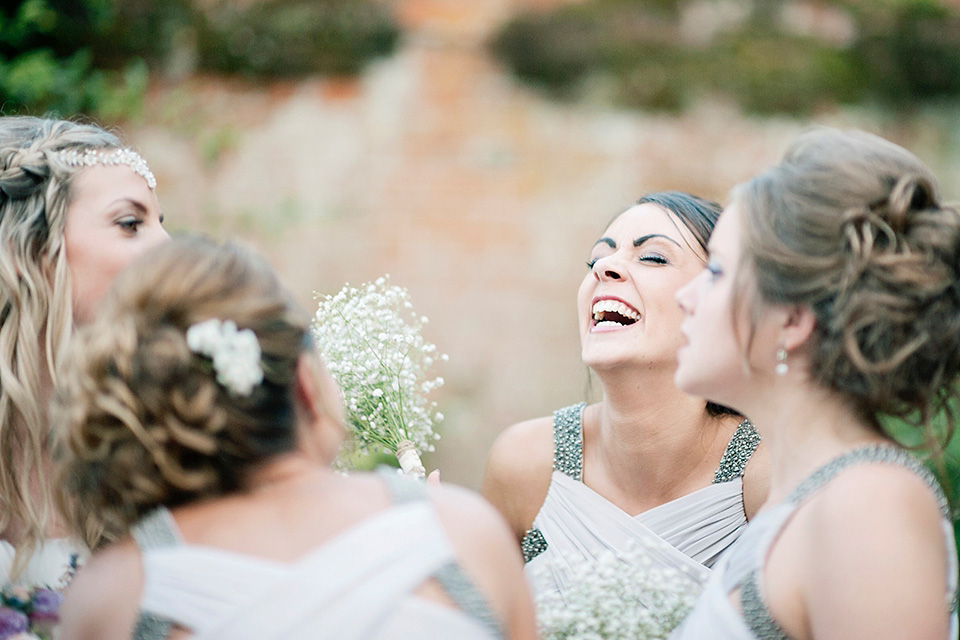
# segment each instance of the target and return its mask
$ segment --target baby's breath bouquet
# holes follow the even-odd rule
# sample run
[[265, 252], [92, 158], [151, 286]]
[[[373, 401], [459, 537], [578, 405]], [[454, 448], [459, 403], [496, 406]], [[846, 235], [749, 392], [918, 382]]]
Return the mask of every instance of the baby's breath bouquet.
[[[538, 626], [543, 640], [569, 640], [589, 638], [599, 640], [660, 640], [667, 637], [691, 610], [702, 587], [702, 577], [689, 575], [679, 570], [660, 566], [638, 548], [632, 547], [626, 551], [616, 554], [610, 551], [603, 552], [594, 560], [573, 560], [572, 573], [577, 578], [564, 592], [546, 591], [536, 598]], [[548, 571], [549, 567], [541, 566], [539, 571]]]
[[436, 346], [423, 340], [421, 329], [428, 319], [414, 313], [406, 289], [388, 284], [389, 275], [355, 288], [348, 285], [335, 295], [320, 297], [313, 325], [313, 334], [329, 371], [341, 388], [352, 438], [353, 453], [366, 454], [380, 451], [396, 455], [405, 474], [423, 476], [425, 472], [418, 453], [434, 450], [432, 442], [440, 437], [433, 430], [443, 417], [425, 395], [444, 384], [441, 377], [429, 377], [426, 372], [436, 360], [447, 360], [446, 354], [438, 354]]

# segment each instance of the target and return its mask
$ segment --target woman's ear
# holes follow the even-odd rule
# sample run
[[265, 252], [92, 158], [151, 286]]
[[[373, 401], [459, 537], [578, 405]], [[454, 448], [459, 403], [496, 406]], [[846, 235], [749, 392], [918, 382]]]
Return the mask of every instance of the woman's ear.
[[323, 405], [318, 381], [309, 361], [310, 354], [301, 353], [297, 360], [296, 371], [295, 398], [298, 404], [309, 422], [313, 423], [320, 419]]
[[816, 318], [812, 310], [805, 306], [793, 305], [785, 308], [785, 314], [781, 333], [782, 347], [790, 353], [805, 344], [812, 335], [816, 326]]
[[339, 393], [336, 384], [325, 371], [316, 354], [308, 351], [300, 354], [296, 367], [295, 399], [302, 417], [305, 439], [304, 446], [317, 454], [324, 464], [331, 464], [338, 453], [344, 437], [344, 429], [341, 414], [337, 410], [340, 397], [327, 397]]

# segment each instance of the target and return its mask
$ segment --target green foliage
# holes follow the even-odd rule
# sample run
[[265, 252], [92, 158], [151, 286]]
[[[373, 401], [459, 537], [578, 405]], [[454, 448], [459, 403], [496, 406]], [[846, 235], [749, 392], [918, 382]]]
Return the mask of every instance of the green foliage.
[[[37, 113], [54, 112], [64, 114], [86, 112], [109, 118], [135, 114], [139, 109], [141, 96], [146, 84], [147, 72], [143, 62], [134, 58], [121, 69], [105, 72], [94, 67], [91, 50], [72, 41], [64, 42], [57, 35], [71, 30], [71, 25], [81, 32], [85, 23], [94, 28], [95, 22], [71, 22], [70, 15], [54, 10], [53, 3], [46, 0], [26, 0], [13, 9], [0, 9], [0, 99], [3, 113]], [[95, 16], [97, 0], [71, 3], [75, 10], [91, 10], [90, 15]]]
[[[885, 432], [898, 442], [914, 450], [920, 455], [928, 458], [928, 466], [938, 477], [951, 504], [954, 514], [954, 531], [960, 548], [960, 436], [956, 432], [960, 430], [957, 420], [960, 416], [960, 407], [957, 400], [944, 394], [939, 401], [940, 410], [934, 415], [930, 435], [925, 435], [925, 430], [920, 427], [922, 420], [919, 414], [910, 416], [905, 419], [888, 418], [883, 421], [882, 426]], [[942, 450], [941, 454], [930, 456], [931, 446], [927, 440], [931, 436], [938, 443], [932, 448], [936, 451]]]
[[522, 14], [506, 25], [492, 42], [492, 50], [520, 79], [562, 97], [577, 96], [593, 75], [612, 80], [618, 102], [627, 106], [673, 111], [681, 109], [692, 99], [707, 92], [733, 97], [749, 112], [805, 115], [824, 104], [876, 101], [898, 108], [909, 108], [927, 101], [960, 98], [960, 11], [939, 0], [836, 0], [827, 3], [850, 22], [854, 35], [844, 43], [792, 26], [783, 8], [791, 3], [780, 0], [742, 0], [742, 13], [699, 40], [691, 37], [683, 22], [684, 11], [693, 7], [711, 7], [711, 0], [589, 0], [544, 12]]
[[198, 42], [201, 68], [211, 71], [258, 76], [298, 76], [315, 73], [356, 74], [370, 59], [392, 53], [400, 33], [392, 17], [379, 4], [356, 0], [273, 0], [254, 4], [241, 11], [229, 3], [223, 3], [209, 12], [200, 25]]
[[356, 74], [372, 59], [392, 52], [400, 34], [394, 19], [377, 0], [259, 0], [238, 8], [237, 3], [224, 0], [211, 6], [188, 0], [23, 0], [11, 9], [0, 9], [0, 95], [5, 113], [24, 112], [32, 113], [55, 112], [66, 115], [83, 111], [109, 120], [137, 115], [150, 73], [179, 75], [200, 71], [260, 77], [296, 77], [316, 73]]

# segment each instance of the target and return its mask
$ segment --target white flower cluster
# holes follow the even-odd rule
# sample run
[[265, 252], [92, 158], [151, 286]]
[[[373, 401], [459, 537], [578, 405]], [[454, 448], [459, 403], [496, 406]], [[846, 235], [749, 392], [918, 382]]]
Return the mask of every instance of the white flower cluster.
[[436, 409], [436, 402], [428, 402], [425, 395], [444, 384], [441, 377], [428, 378], [427, 371], [437, 361], [447, 361], [447, 355], [437, 353], [436, 346], [423, 340], [421, 329], [428, 319], [415, 314], [406, 289], [389, 285], [387, 276], [356, 288], [346, 286], [335, 295], [321, 297], [313, 325], [314, 337], [328, 369], [341, 388], [356, 452], [363, 455], [376, 451], [395, 454], [401, 441], [410, 440], [419, 452], [434, 451], [433, 441], [440, 438], [433, 429], [444, 418]]
[[[543, 640], [659, 640], [667, 637], [691, 610], [702, 588], [702, 578], [693, 577], [675, 569], [660, 566], [640, 549], [634, 546], [618, 554], [608, 551], [602, 553], [593, 561], [574, 561], [572, 574], [576, 580], [561, 594], [556, 591], [545, 592], [536, 598], [538, 626]], [[550, 567], [542, 563], [538, 570], [548, 572]]]
[[249, 396], [255, 386], [263, 381], [263, 370], [261, 364], [261, 349], [255, 333], [249, 329], [238, 330], [237, 325], [231, 320], [220, 321], [217, 317], [189, 326], [186, 335], [187, 344], [192, 351], [211, 358], [217, 381], [229, 391], [240, 396]]

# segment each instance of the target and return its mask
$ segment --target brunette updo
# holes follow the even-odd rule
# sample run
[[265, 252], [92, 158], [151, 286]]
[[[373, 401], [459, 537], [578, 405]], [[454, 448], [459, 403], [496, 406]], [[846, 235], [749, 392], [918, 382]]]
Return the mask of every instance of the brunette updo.
[[[65, 430], [58, 449], [62, 486], [67, 497], [62, 506], [75, 530], [93, 547], [125, 531], [147, 512], [159, 505], [170, 507], [239, 490], [248, 471], [272, 457], [296, 448], [295, 371], [300, 354], [309, 344], [309, 317], [294, 304], [269, 265], [236, 244], [217, 244], [198, 238], [183, 238], [153, 250], [120, 275], [96, 322], [79, 332], [54, 407], [55, 421]], [[189, 326], [213, 318], [230, 321], [255, 333], [262, 352], [263, 381], [247, 396], [239, 395], [218, 382], [210, 359], [191, 350], [185, 337]]]
[[843, 132], [829, 129], [813, 131], [798, 138], [778, 165], [735, 189], [733, 197], [740, 209], [744, 231], [743, 273], [754, 279], [758, 296], [754, 310], [765, 302], [801, 305], [814, 311], [817, 323], [809, 347], [812, 380], [849, 398], [861, 415], [880, 429], [882, 415], [895, 416], [924, 429], [927, 444], [942, 446], [952, 433], [953, 418], [947, 420], [946, 433], [933, 434], [933, 415], [949, 408], [960, 366], [960, 212], [942, 203], [935, 177], [919, 159], [899, 146], [864, 132]]

